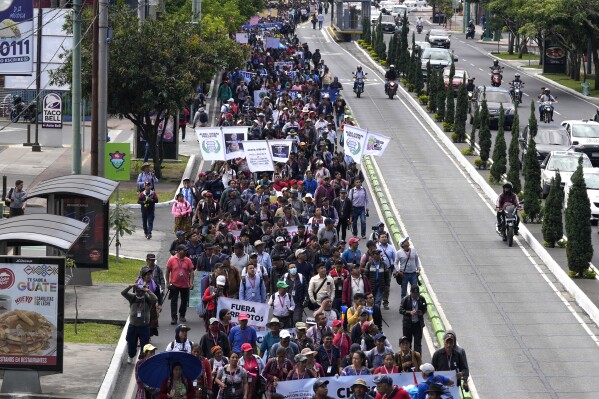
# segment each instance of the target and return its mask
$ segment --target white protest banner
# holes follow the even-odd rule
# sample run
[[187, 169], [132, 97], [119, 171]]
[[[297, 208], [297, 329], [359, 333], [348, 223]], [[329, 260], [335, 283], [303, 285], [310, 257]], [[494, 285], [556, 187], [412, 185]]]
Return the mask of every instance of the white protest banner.
[[226, 309], [231, 311], [231, 320], [237, 323], [239, 314], [244, 312], [249, 315], [249, 320], [248, 324], [257, 327], [266, 327], [268, 322], [269, 310], [269, 305], [264, 303], [244, 301], [236, 299], [220, 297], [218, 301], [216, 314], [219, 314], [221, 309]]
[[381, 157], [390, 141], [390, 138], [377, 133], [368, 132], [366, 139], [366, 147], [362, 155], [373, 155], [379, 157]]
[[252, 140], [250, 141], [244, 141], [243, 146], [245, 154], [247, 165], [251, 173], [267, 171], [274, 171], [273, 162], [267, 140]]
[[196, 128], [195, 131], [200, 147], [202, 158], [207, 161], [218, 160], [225, 160], [225, 149], [222, 131], [220, 127], [206, 127], [204, 128]]
[[245, 157], [243, 142], [245, 140], [247, 140], [248, 128], [247, 126], [229, 126], [227, 127], [222, 127], [225, 149], [225, 160], [231, 160], [237, 158], [241, 158]]
[[246, 71], [240, 71], [239, 73], [242, 78], [243, 76], [244, 81], [247, 83], [249, 83], [251, 79], [255, 76], [255, 73]]
[[345, 125], [344, 128], [344, 150], [345, 154], [350, 156], [357, 164], [361, 164], [361, 161], [365, 146], [366, 142], [367, 131], [353, 126]]
[[[276, 392], [283, 395], [287, 399], [303, 399], [312, 397], [314, 392], [313, 385], [316, 379], [305, 379], [289, 381], [282, 381], [277, 384]], [[351, 387], [357, 378], [354, 376], [343, 376], [338, 378], [330, 377], [320, 379], [329, 381], [328, 388], [328, 397], [335, 399], [346, 399], [352, 396]], [[394, 384], [407, 389], [412, 388], [419, 383], [423, 381], [421, 372], [415, 373], [406, 372], [408, 373], [388, 374], [392, 377]], [[377, 388], [373, 381], [377, 375], [363, 375], [359, 377], [364, 379], [371, 389]], [[455, 383], [453, 387], [449, 387], [448, 392], [455, 399], [460, 399], [459, 389]], [[435, 372], [436, 375], [441, 374], [455, 381], [455, 372]], [[443, 395], [444, 398], [449, 398], [450, 396]], [[414, 382], [416, 377], [417, 383]]]
[[277, 49], [279, 48], [280, 40], [280, 38], [276, 37], [268, 37], [266, 38], [265, 47], [267, 49], [273, 48]]
[[236, 42], [240, 43], [241, 44], [246, 44], [248, 43], [249, 35], [246, 33], [236, 33]]
[[293, 141], [295, 140], [269, 140], [268, 143], [272, 156], [272, 160], [275, 162], [287, 162], [289, 158], [289, 155], [292, 149]]
[[281, 70], [286, 67], [288, 69], [292, 69], [294, 65], [295, 64], [291, 61], [276, 61], [278, 62], [274, 62], [274, 66], [276, 70], [277, 68], [277, 67]]
[[261, 104], [264, 97], [267, 96], [267, 90], [264, 89], [254, 90], [254, 102], [255, 106], [257, 106]]

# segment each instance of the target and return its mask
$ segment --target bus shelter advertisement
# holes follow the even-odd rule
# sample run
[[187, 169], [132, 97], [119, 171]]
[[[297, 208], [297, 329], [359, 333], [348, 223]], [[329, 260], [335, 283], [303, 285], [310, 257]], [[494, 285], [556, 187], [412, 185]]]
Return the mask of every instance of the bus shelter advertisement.
[[63, 372], [64, 292], [64, 274], [65, 262], [64, 258], [49, 257], [33, 258], [14, 256], [0, 257], [0, 369], [17, 368], [59, 372]]

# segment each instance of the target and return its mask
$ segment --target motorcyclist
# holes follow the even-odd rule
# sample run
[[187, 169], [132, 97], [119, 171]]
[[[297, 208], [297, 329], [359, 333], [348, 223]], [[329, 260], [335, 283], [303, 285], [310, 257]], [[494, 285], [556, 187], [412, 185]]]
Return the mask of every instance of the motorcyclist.
[[502, 68], [499, 64], [499, 62], [496, 58], [493, 62], [493, 64], [490, 68], [492, 73], [497, 71], [500, 73], [501, 79], [502, 77], [501, 73], [503, 70], [503, 66]]
[[474, 21], [471, 18], [468, 25], [468, 29], [475, 29]]
[[398, 75], [397, 77], [397, 72], [395, 69], [395, 65], [391, 64], [389, 69], [385, 74], [386, 83], [385, 84], [385, 93], [387, 94], [389, 83], [391, 81], [396, 82]]
[[510, 82], [511, 89], [510, 90], [510, 94], [513, 96], [514, 95], [515, 83], [520, 83], [521, 91], [520, 89], [519, 96], [519, 103], [522, 103], [522, 87], [524, 86], [524, 82], [520, 79], [520, 74], [518, 73], [517, 72], [514, 76], [514, 80]]
[[[512, 183], [508, 181], [503, 186], [503, 191], [498, 197], [496, 201], [496, 209], [497, 225], [496, 227], [499, 232], [503, 221], [503, 211], [507, 204], [512, 204], [519, 208], [520, 206], [519, 200], [517, 195], [513, 191], [513, 187]], [[518, 236], [519, 226], [519, 217], [516, 211], [516, 221], [514, 230], [514, 234]]]
[[423, 17], [419, 16], [416, 22], [416, 27], [419, 28], [419, 27], [421, 28], [423, 27], [423, 23], [422, 18]]
[[473, 77], [469, 77], [467, 81], [466, 88], [467, 92], [475, 92], [473, 91], [477, 88], [476, 87], [474, 83], [475, 78]]
[[365, 79], [365, 72], [362, 70], [362, 66], [358, 65], [357, 68], [356, 72], [354, 74], [354, 81], [353, 90], [355, 91], [357, 90], [358, 80], [359, 79]]
[[[556, 102], [556, 99], [550, 94], [550, 90], [549, 89], [545, 89], [543, 94], [539, 97], [539, 101], [540, 105], [539, 106], [540, 119], [542, 122], [544, 116], [543, 105], [544, 102], [549, 102], [551, 103]], [[553, 104], [551, 104], [551, 111], [550, 120], [553, 121], [553, 111], [554, 109]]]

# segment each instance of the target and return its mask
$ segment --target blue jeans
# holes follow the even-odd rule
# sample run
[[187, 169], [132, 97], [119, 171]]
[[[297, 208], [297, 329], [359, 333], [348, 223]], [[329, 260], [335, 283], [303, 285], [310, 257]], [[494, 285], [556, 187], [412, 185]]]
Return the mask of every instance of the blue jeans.
[[374, 295], [374, 305], [380, 307], [382, 303], [384, 290], [384, 283], [378, 283], [377, 281], [377, 286], [373, 287]]
[[407, 286], [409, 282], [410, 284], [410, 288], [416, 286], [417, 286], [417, 274], [418, 273], [415, 272], [411, 273], [404, 273], [401, 286], [401, 298], [404, 298], [407, 294]]
[[357, 224], [358, 218], [360, 218], [361, 226], [361, 230], [362, 236], [366, 236], [366, 214], [365, 207], [354, 207], [353, 209], [352, 232], [354, 236], [357, 236]]
[[145, 236], [146, 235], [151, 235], [153, 230], [153, 224], [155, 216], [155, 214], [154, 210], [150, 211], [146, 210], [142, 207], [142, 223]]
[[149, 343], [150, 337], [150, 329], [149, 325], [145, 326], [134, 326], [129, 324], [126, 336], [126, 338], [128, 349], [128, 356], [131, 358], [135, 357], [137, 352], [137, 348], [138, 338], [140, 343], [140, 347], [142, 348]]
[[344, 118], [344, 113], [337, 113], [335, 117], [336, 117], [336, 126], [339, 127]]

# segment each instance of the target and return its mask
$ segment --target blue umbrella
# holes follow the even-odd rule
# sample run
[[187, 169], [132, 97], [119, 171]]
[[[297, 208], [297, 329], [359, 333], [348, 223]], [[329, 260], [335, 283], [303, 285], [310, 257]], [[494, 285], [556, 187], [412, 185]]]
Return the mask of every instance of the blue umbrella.
[[141, 381], [146, 385], [159, 390], [163, 381], [170, 377], [172, 366], [176, 363], [181, 363], [183, 370], [183, 374], [192, 381], [198, 378], [202, 372], [202, 365], [200, 360], [196, 357], [185, 352], [170, 351], [172, 352], [163, 352], [155, 355], [143, 362], [139, 367], [138, 374]]

